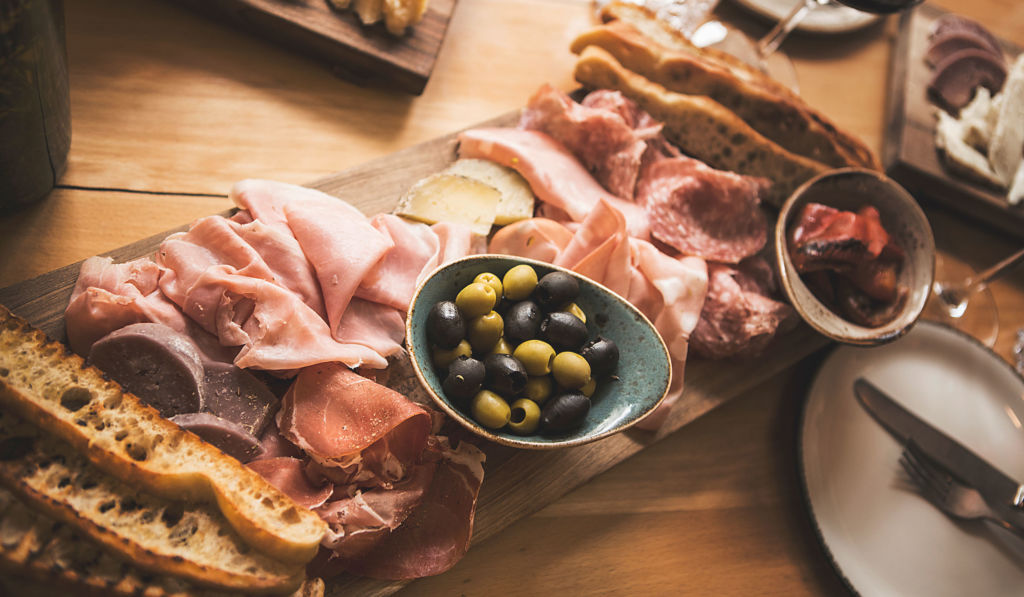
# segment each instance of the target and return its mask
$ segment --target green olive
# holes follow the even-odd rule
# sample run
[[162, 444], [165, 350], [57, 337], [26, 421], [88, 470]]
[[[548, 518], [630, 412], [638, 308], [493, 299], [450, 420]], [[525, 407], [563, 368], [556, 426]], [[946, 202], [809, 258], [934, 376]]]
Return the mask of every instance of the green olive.
[[582, 388], [590, 380], [591, 374], [590, 366], [586, 359], [577, 353], [565, 351], [557, 354], [552, 363], [552, 374], [555, 380], [561, 387], [572, 390]]
[[568, 305], [565, 310], [578, 318], [582, 322], [585, 324], [587, 320], [586, 315], [582, 309], [574, 302]]
[[550, 375], [543, 375], [545, 376], [529, 377], [524, 390], [524, 396], [537, 404], [542, 404], [552, 395], [554, 385]]
[[473, 282], [483, 283], [489, 285], [495, 290], [496, 296], [500, 299], [503, 294], [503, 287], [501, 279], [495, 274], [488, 272], [484, 272], [479, 274], [474, 278]]
[[500, 354], [511, 355], [513, 351], [512, 345], [503, 337], [498, 340], [498, 341], [491, 349], [487, 354]]
[[437, 347], [432, 348], [432, 359], [435, 366], [441, 369], [446, 369], [456, 359], [461, 356], [472, 357], [472, 348], [470, 344], [467, 340], [462, 340], [454, 349], [444, 349]]
[[497, 296], [492, 287], [486, 284], [478, 282], [474, 282], [465, 287], [457, 294], [455, 302], [465, 319], [469, 320], [486, 314], [493, 309], [497, 301]]
[[522, 300], [526, 298], [532, 293], [538, 282], [538, 278], [535, 270], [530, 265], [522, 264], [513, 267], [506, 272], [503, 279], [504, 296], [508, 299], [514, 301]]
[[525, 340], [514, 349], [513, 356], [521, 362], [525, 368], [528, 375], [533, 376], [537, 376], [548, 375], [551, 371], [552, 362], [555, 357], [555, 351], [550, 344], [541, 340]]
[[487, 390], [482, 390], [473, 397], [471, 403], [471, 413], [473, 418], [483, 426], [492, 429], [499, 429], [505, 426], [510, 420], [511, 410], [507, 402], [494, 392]]
[[496, 311], [491, 311], [484, 315], [470, 320], [467, 326], [468, 339], [474, 351], [480, 354], [485, 354], [491, 350], [502, 337], [504, 326], [502, 317]]
[[535, 432], [539, 424], [541, 412], [538, 404], [528, 399], [519, 399], [512, 404], [508, 426], [515, 433], [521, 435], [528, 435]]
[[591, 377], [589, 381], [585, 385], [580, 388], [580, 392], [589, 398], [593, 396], [594, 392], [596, 391], [597, 383], [595, 378]]

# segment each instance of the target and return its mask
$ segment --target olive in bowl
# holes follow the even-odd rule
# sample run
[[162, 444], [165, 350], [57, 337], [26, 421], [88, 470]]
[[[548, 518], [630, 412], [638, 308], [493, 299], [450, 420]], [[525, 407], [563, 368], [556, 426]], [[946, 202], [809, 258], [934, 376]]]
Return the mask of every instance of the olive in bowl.
[[[503, 255], [473, 255], [442, 266], [419, 283], [407, 315], [406, 343], [417, 378], [436, 404], [447, 415], [477, 435], [500, 444], [527, 449], [552, 449], [585, 444], [627, 429], [651, 413], [664, 398], [671, 381], [671, 367], [667, 347], [649, 320], [620, 296], [584, 276], [547, 263]], [[464, 398], [474, 384], [451, 380], [448, 387], [458, 386], [457, 395], [448, 395], [443, 386], [449, 370], [436, 365], [427, 322], [430, 311], [438, 302], [449, 301], [484, 272], [502, 280], [504, 291], [491, 309], [503, 313], [505, 329], [501, 342], [511, 353], [473, 351], [472, 358], [484, 363], [491, 359], [500, 390], [489, 385], [485, 363], [485, 380], [475, 396]], [[585, 317], [571, 315], [582, 324], [586, 336], [570, 338], [571, 347], [553, 346], [542, 338], [537, 314], [527, 306], [523, 318], [506, 309], [521, 301], [534, 301], [545, 318], [551, 312], [579, 313]], [[553, 272], [571, 278], [575, 285], [558, 282], [554, 296], [543, 307], [536, 293], [541, 279]], [[582, 353], [589, 344], [597, 345], [604, 338], [614, 351], [601, 344], [590, 358], [603, 369], [591, 372], [590, 362]], [[518, 347], [530, 341], [519, 353], [523, 370], [509, 364]], [[525, 264], [534, 270], [537, 281], [522, 267], [506, 278], [506, 273]], [[507, 300], [510, 286], [515, 299]]]

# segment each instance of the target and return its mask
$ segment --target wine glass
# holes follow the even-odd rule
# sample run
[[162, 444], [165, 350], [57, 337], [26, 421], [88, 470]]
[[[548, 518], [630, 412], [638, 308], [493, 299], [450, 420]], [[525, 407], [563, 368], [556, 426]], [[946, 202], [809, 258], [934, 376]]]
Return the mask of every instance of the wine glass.
[[997, 308], [988, 284], [1024, 260], [1024, 248], [979, 273], [964, 263], [937, 256], [934, 282], [931, 295], [922, 314], [922, 318], [943, 323], [973, 336], [990, 348], [994, 345], [999, 329]]

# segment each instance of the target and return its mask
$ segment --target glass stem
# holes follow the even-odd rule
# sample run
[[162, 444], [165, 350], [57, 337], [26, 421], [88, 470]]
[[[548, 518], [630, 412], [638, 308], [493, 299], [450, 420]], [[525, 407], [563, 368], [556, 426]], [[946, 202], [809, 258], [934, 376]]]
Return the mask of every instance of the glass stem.
[[1014, 266], [1024, 261], [1024, 247], [1013, 254], [985, 270], [971, 277], [964, 281], [963, 286], [965, 293], [969, 295], [981, 289], [990, 282], [1008, 271]]
[[803, 20], [815, 7], [827, 4], [830, 0], [799, 0], [789, 14], [781, 20], [763, 37], [756, 44], [759, 57], [762, 61], [775, 52], [786, 38]]

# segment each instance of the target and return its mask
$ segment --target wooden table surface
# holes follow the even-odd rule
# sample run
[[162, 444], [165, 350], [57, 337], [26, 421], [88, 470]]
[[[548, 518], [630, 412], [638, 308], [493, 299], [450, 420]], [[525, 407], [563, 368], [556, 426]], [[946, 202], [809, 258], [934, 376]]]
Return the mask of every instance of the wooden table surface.
[[[520, 107], [541, 83], [572, 90], [570, 40], [594, 21], [589, 0], [459, 0], [432, 79], [420, 97], [351, 85], [308, 59], [160, 0], [78, 0], [66, 3], [73, 132], [69, 167], [58, 188], [36, 206], [0, 219], [0, 288], [231, 207], [225, 196], [232, 182], [249, 176], [304, 183]], [[800, 403], [816, 362], [813, 358], [703, 417], [487, 541], [474, 545], [466, 558], [446, 574], [412, 583], [403, 593], [419, 595], [644, 594], [831, 595], [846, 591], [822, 553], [807, 517], [796, 469], [795, 440]], [[854, 33], [830, 37], [794, 36], [783, 47], [794, 58], [804, 97], [880, 152], [882, 144], [886, 82], [895, 18]], [[977, 267], [986, 265], [1016, 249], [1018, 242], [932, 207], [928, 211], [941, 252]], [[1022, 43], [1024, 4], [1018, 0], [932, 1], [982, 22], [998, 35]], [[1018, 270], [992, 285], [1003, 324], [995, 350], [1009, 361], [1017, 327], [1024, 325], [1024, 273]], [[723, 0], [717, 16], [757, 36], [768, 27]]]

